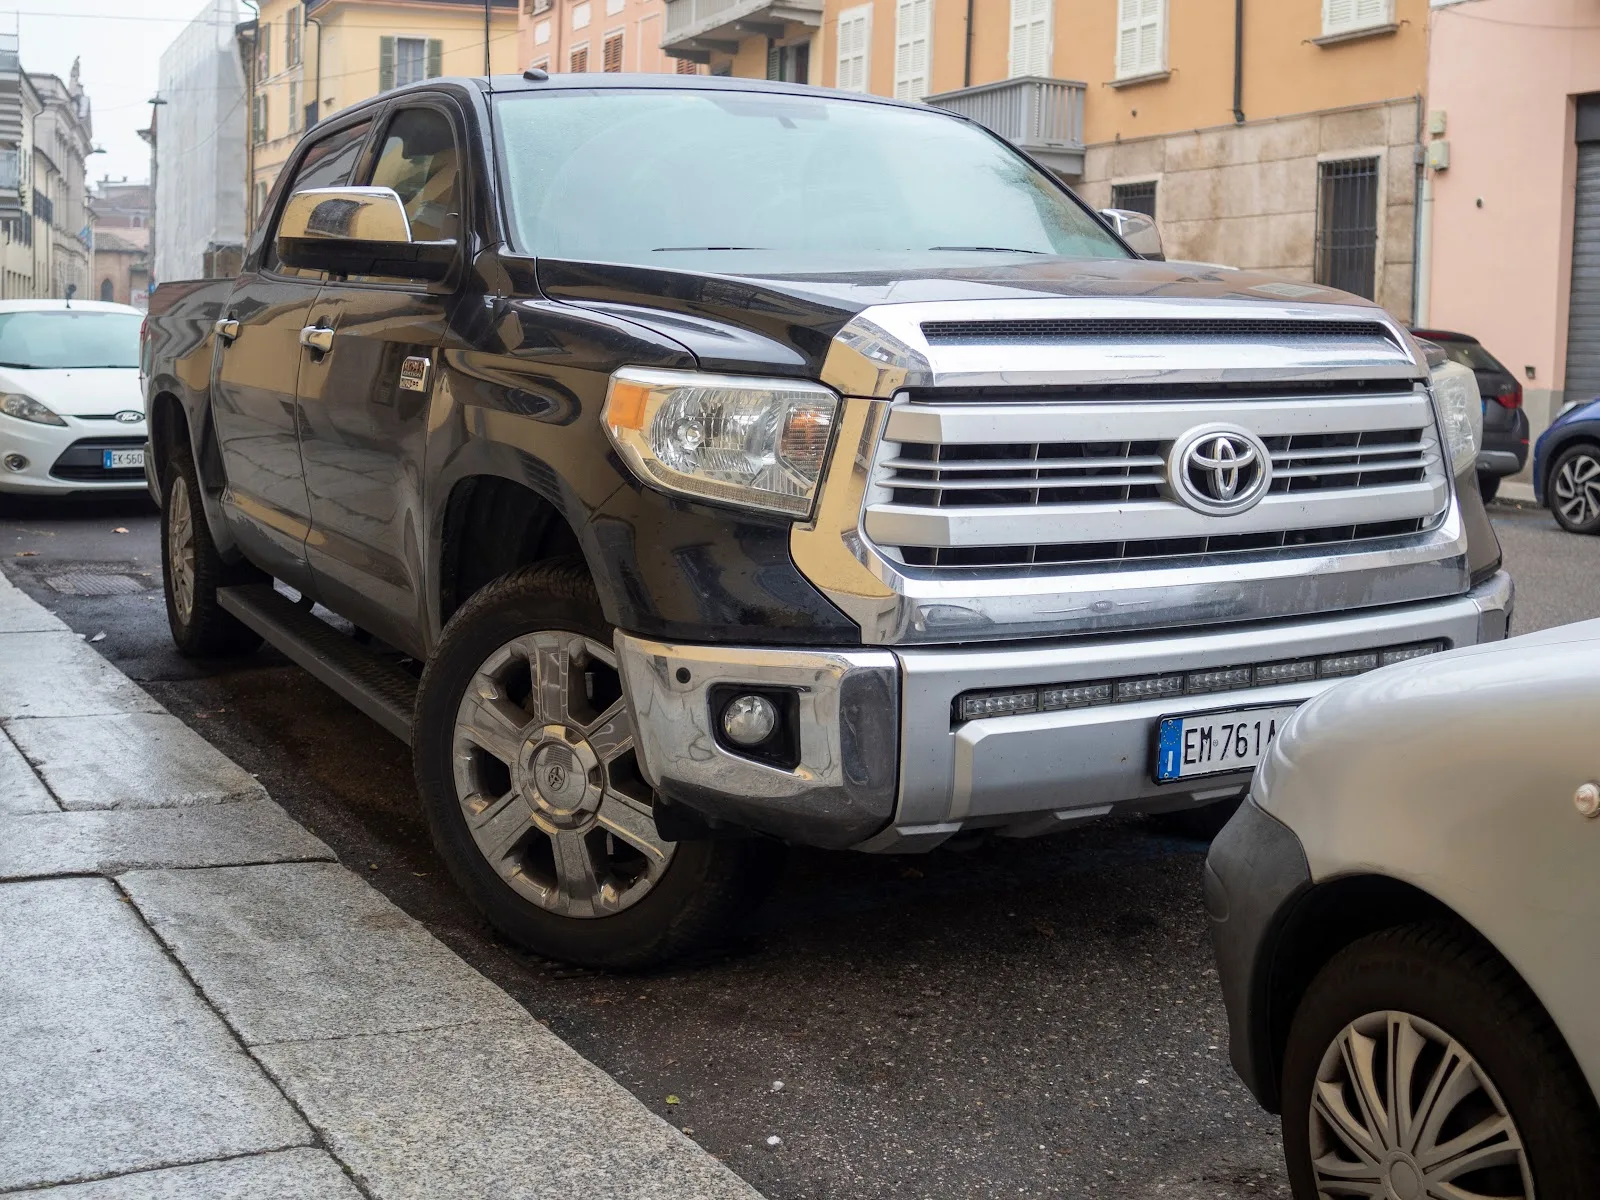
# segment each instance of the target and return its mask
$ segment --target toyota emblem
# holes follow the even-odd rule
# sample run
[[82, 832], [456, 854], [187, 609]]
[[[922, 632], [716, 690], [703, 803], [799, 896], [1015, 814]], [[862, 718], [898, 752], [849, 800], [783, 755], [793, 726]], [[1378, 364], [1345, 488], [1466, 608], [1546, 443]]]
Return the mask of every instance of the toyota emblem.
[[1250, 509], [1261, 499], [1270, 486], [1272, 471], [1270, 452], [1257, 436], [1235, 426], [1211, 425], [1191, 430], [1175, 443], [1169, 463], [1169, 484], [1178, 499], [1193, 510], [1209, 515], [1233, 515]]

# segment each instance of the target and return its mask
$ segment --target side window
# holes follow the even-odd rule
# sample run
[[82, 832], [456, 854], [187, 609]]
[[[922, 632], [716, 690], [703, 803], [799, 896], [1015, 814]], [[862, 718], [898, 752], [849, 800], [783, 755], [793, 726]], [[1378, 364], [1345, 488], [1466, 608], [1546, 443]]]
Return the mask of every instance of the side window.
[[[320, 140], [309, 148], [284, 194], [313, 189], [342, 186], [348, 183], [355, 168], [372, 123], [365, 121], [338, 131]], [[277, 256], [275, 238], [268, 243], [263, 252], [263, 269], [279, 274], [307, 278], [319, 278], [320, 272], [283, 266]]]
[[461, 205], [460, 158], [450, 120], [439, 109], [413, 108], [397, 111], [389, 124], [371, 176], [370, 185], [393, 188], [401, 200], [410, 222], [413, 240], [434, 241], [460, 237]]

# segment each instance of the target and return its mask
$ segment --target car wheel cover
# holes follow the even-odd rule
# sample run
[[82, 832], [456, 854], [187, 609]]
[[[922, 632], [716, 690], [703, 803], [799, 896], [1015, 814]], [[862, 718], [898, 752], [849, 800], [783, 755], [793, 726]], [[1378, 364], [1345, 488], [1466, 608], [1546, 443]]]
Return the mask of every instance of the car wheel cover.
[[1600, 458], [1580, 453], [1565, 460], [1557, 470], [1554, 486], [1556, 507], [1563, 518], [1571, 525], [1588, 525], [1600, 516]]
[[168, 499], [167, 519], [168, 576], [174, 608], [181, 622], [186, 625], [192, 620], [195, 591], [195, 552], [193, 514], [185, 478], [179, 475], [174, 478]]
[[1448, 1033], [1410, 1013], [1387, 1011], [1368, 1014], [1346, 1025], [1324, 1053], [1313, 1090], [1309, 1117], [1311, 1162], [1319, 1194], [1327, 1196], [1371, 1196], [1394, 1200], [1446, 1200], [1453, 1197], [1535, 1197], [1526, 1149], [1515, 1122], [1483, 1067]]
[[[676, 849], [656, 833], [651, 793], [637, 772], [631, 716], [622, 698], [612, 650], [593, 639], [561, 630], [524, 634], [499, 648], [475, 672], [459, 705], [453, 735], [453, 774], [459, 806], [478, 850], [499, 877], [519, 895], [553, 914], [580, 919], [605, 917], [632, 907], [657, 884]], [[590, 698], [597, 678], [602, 679], [603, 711]]]

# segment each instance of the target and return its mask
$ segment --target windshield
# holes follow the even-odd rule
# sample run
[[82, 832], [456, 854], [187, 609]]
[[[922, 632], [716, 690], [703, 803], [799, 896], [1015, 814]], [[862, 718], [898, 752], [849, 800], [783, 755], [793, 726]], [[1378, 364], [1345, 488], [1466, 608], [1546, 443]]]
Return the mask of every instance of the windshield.
[[930, 112], [825, 97], [665, 89], [634, 92], [512, 94], [498, 98], [497, 120], [516, 242], [522, 251], [545, 257], [736, 272], [861, 270], [1020, 261], [1026, 257], [1127, 258], [1127, 253], [1083, 207], [1004, 144], [968, 123]]
[[48, 369], [78, 368], [137, 368], [141, 317], [135, 313], [62, 309], [0, 313], [0, 367]]

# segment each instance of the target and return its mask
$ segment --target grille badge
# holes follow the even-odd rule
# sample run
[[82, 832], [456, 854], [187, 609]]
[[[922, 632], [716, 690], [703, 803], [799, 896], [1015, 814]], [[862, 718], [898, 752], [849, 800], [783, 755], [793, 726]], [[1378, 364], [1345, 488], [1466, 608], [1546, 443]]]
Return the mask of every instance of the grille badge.
[[1250, 510], [1266, 493], [1271, 483], [1272, 469], [1271, 456], [1264, 443], [1253, 434], [1235, 425], [1215, 424], [1192, 428], [1175, 442], [1168, 462], [1168, 480], [1175, 497], [1189, 508], [1208, 515], [1227, 516]]

